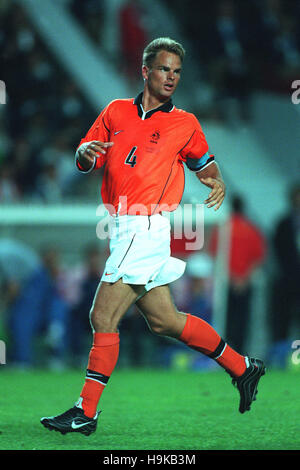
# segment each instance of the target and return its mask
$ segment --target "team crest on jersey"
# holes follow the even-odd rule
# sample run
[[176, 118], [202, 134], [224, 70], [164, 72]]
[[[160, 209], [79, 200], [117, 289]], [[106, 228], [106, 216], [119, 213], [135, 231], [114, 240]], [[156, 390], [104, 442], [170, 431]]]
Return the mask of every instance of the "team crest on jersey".
[[159, 139], [160, 139], [160, 133], [157, 129], [151, 136], [150, 138], [150, 142], [153, 143], [157, 144]]

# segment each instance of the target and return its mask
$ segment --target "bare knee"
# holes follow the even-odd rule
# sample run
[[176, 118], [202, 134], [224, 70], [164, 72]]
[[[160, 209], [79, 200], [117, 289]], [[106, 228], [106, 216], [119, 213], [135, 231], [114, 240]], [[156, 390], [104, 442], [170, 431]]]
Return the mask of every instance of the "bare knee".
[[118, 324], [119, 323], [115, 320], [113, 315], [108, 315], [108, 313], [103, 311], [102, 309], [96, 308], [93, 306], [90, 311], [90, 322], [92, 327], [94, 331], [104, 333], [117, 332]]
[[139, 293], [130, 285], [123, 283], [122, 279], [121, 279], [114, 283], [110, 283], [104, 282], [99, 284], [94, 299], [90, 314], [90, 323], [95, 332], [112, 333], [117, 332], [118, 326], [121, 319], [135, 300]]

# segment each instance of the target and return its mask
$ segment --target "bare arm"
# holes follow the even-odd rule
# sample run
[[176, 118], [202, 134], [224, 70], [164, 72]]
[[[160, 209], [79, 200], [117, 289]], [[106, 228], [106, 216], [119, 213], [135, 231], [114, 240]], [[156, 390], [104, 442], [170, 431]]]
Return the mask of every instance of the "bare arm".
[[204, 202], [208, 208], [215, 206], [214, 211], [218, 210], [222, 203], [225, 197], [225, 184], [218, 166], [217, 162], [213, 162], [201, 170], [196, 173], [197, 177], [201, 183], [211, 188], [211, 192], [209, 194], [207, 198]]

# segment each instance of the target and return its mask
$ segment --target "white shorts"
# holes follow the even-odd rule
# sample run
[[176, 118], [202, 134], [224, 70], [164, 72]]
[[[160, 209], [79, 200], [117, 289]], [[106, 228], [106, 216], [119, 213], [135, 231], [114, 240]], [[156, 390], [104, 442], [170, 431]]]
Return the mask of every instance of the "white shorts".
[[147, 291], [155, 287], [173, 282], [184, 274], [186, 262], [170, 256], [170, 223], [168, 219], [159, 214], [150, 216], [131, 216], [127, 215], [119, 216], [111, 216], [109, 224], [110, 244], [110, 255], [106, 262], [105, 268], [102, 276], [101, 281], [109, 282], [113, 283], [122, 278], [123, 282], [127, 284], [144, 285]]

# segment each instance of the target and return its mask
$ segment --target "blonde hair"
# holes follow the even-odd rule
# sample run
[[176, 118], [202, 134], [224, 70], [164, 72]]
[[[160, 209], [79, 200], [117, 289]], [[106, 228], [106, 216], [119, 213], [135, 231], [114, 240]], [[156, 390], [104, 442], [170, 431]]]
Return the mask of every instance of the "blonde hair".
[[144, 50], [143, 55], [143, 64], [150, 68], [158, 52], [162, 50], [173, 53], [179, 56], [182, 63], [185, 55], [185, 50], [181, 44], [174, 40], [168, 37], [161, 37], [156, 39], [155, 39], [148, 44]]

